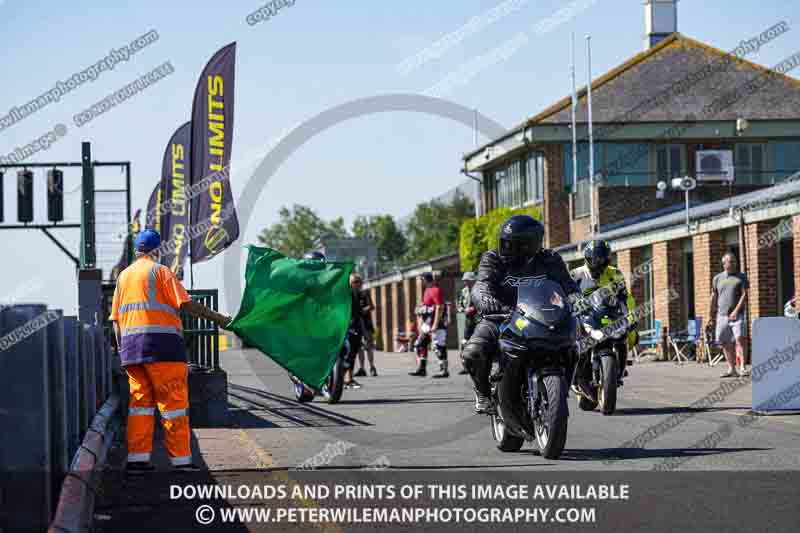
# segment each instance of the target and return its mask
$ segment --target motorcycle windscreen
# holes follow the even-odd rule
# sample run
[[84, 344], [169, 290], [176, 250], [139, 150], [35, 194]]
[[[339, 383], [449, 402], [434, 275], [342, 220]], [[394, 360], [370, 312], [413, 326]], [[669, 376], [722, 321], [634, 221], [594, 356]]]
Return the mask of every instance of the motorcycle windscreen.
[[542, 280], [534, 280], [528, 285], [518, 286], [517, 310], [527, 318], [548, 327], [558, 325], [571, 310], [565, 293], [559, 284], [550, 280]]

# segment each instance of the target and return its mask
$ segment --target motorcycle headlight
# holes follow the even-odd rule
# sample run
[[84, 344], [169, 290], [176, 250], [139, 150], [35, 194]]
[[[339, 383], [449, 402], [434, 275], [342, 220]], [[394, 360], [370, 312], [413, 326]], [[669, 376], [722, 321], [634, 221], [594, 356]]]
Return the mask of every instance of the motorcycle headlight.
[[593, 329], [590, 333], [591, 338], [592, 338], [597, 341], [601, 341], [605, 336], [605, 335], [602, 330]]

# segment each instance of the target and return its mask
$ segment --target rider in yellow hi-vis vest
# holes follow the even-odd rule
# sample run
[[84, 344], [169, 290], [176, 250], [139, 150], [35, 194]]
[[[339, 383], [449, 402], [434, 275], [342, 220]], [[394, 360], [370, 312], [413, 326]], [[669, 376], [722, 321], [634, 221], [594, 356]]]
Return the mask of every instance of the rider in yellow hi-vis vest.
[[[627, 349], [632, 350], [638, 342], [638, 333], [635, 326], [634, 310], [636, 306], [633, 296], [627, 289], [624, 276], [621, 271], [610, 264], [611, 251], [609, 246], [604, 240], [593, 240], [584, 247], [584, 254], [585, 264], [571, 272], [573, 278], [579, 286], [584, 296], [590, 294], [599, 288], [606, 288], [613, 291], [617, 296], [625, 301], [628, 311], [628, 319], [633, 326], [628, 336]], [[627, 370], [624, 370], [623, 374], [627, 374]]]

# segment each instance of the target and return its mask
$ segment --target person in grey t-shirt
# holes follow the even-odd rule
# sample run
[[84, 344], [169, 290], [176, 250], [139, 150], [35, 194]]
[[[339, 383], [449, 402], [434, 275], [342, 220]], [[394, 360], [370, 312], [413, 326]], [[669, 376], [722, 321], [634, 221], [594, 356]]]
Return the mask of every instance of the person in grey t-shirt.
[[[723, 256], [722, 262], [724, 270], [713, 278], [712, 287], [711, 312], [712, 320], [716, 319], [716, 341], [721, 344], [729, 369], [720, 377], [737, 377], [741, 374], [745, 375], [744, 327], [746, 323], [745, 307], [749, 283], [745, 274], [738, 271], [736, 258], [733, 253], [729, 252]], [[739, 370], [735, 369], [737, 358], [740, 362]]]

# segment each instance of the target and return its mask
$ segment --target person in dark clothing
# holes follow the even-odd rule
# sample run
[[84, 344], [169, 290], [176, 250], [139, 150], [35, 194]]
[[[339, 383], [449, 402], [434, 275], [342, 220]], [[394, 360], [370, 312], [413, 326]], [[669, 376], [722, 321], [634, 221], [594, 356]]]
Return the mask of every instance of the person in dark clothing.
[[[474, 303], [480, 315], [509, 313], [516, 304], [517, 287], [536, 279], [549, 279], [560, 284], [573, 303], [580, 299], [580, 291], [559, 254], [551, 250], [542, 248], [544, 226], [528, 215], [514, 215], [501, 225], [498, 248], [484, 253], [480, 262], [476, 283], [472, 293]], [[498, 354], [499, 321], [482, 319], [477, 325], [473, 334], [462, 351], [462, 360], [474, 383], [476, 401], [475, 410], [480, 413], [490, 412], [493, 408], [490, 396], [491, 392], [489, 378], [492, 362]]]
[[[350, 275], [350, 282], [352, 302], [351, 305], [351, 321], [348, 329], [353, 333], [349, 333], [350, 351], [348, 357], [354, 362], [363, 342], [365, 327], [360, 295], [361, 290], [362, 278], [357, 274], [354, 273]], [[352, 366], [345, 371], [344, 382], [345, 388], [352, 389], [357, 389], [362, 386], [353, 378], [353, 371]]]
[[[475, 272], [465, 272], [462, 278], [464, 285], [458, 299], [458, 311], [464, 314], [464, 326], [463, 339], [461, 345], [462, 350], [474, 332], [477, 322], [477, 310], [472, 301], [472, 292], [475, 282]], [[462, 364], [462, 370], [458, 371], [460, 375], [469, 374]]]
[[365, 365], [365, 351], [370, 365], [370, 375], [374, 377], [377, 376], [377, 372], [374, 361], [374, 333], [375, 329], [372, 317], [372, 311], [376, 308], [368, 291], [363, 289], [363, 283], [360, 279], [355, 283], [354, 288], [358, 291], [359, 299], [359, 307], [362, 312], [364, 328], [363, 346], [358, 351], [359, 370], [354, 375], [357, 377], [363, 377], [367, 376]]

